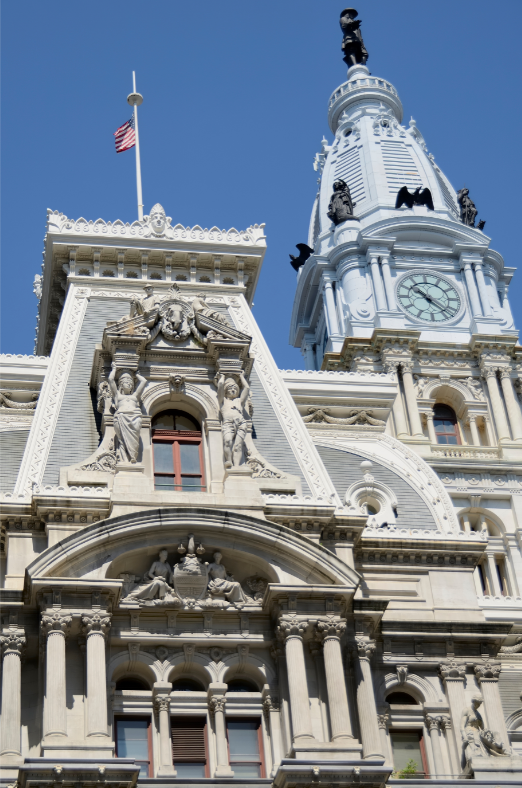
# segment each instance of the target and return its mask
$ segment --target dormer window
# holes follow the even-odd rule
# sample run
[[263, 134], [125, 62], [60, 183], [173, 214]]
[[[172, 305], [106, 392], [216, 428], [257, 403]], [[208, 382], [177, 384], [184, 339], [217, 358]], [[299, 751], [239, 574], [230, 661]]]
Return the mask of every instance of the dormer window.
[[177, 410], [167, 410], [157, 415], [152, 422], [152, 437], [154, 464], [154, 481], [156, 490], [165, 491], [202, 492], [206, 491], [203, 469], [202, 435], [200, 426], [194, 418], [188, 414]]
[[443, 404], [434, 405], [433, 411], [434, 415], [433, 420], [438, 444], [443, 444], [460, 445], [461, 441], [459, 433], [456, 414], [452, 408]]

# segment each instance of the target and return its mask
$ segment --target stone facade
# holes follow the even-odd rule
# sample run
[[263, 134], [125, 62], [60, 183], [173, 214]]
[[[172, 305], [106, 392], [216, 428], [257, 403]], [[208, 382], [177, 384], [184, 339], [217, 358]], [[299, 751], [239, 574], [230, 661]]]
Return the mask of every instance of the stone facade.
[[[457, 195], [432, 158], [414, 121], [405, 130], [398, 91], [357, 64], [330, 100], [329, 119], [335, 138], [315, 159], [321, 180], [308, 241], [314, 252], [299, 270], [290, 340], [305, 354], [307, 370], [278, 370], [250, 309], [267, 244], [261, 224], [243, 231], [176, 227], [159, 204], [139, 223], [75, 221], [49, 211], [43, 270], [34, 285], [40, 308], [34, 357], [1, 356], [0, 433], [10, 461], [1, 478], [2, 614], [1, 784], [110, 785], [233, 784], [293, 786], [382, 785], [409, 774], [411, 785], [473, 779], [476, 785], [521, 785], [522, 753], [522, 470], [521, 353], [509, 309], [507, 289], [512, 274], [483, 232], [460, 221]], [[328, 215], [334, 182], [341, 177], [350, 189], [355, 216], [333, 223]], [[433, 205], [394, 206], [401, 187], [430, 189]], [[405, 293], [432, 287], [423, 309], [440, 309], [437, 321], [419, 317]]]

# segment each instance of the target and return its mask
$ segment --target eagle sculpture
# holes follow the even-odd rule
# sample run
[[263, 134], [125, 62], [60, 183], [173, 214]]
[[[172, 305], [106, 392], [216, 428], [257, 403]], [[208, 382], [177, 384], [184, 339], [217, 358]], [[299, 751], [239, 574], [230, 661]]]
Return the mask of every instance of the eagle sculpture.
[[425, 188], [421, 191], [420, 186], [415, 190], [413, 194], [409, 192], [408, 187], [404, 186], [398, 191], [395, 208], [397, 209], [404, 205], [411, 209], [415, 205], [425, 205], [429, 210], [434, 210], [434, 207], [431, 193], [429, 189]]
[[314, 250], [304, 243], [296, 244], [296, 247], [299, 251], [299, 256], [297, 257], [291, 254], [289, 255], [291, 260], [291, 266], [297, 271], [303, 266], [314, 251]]

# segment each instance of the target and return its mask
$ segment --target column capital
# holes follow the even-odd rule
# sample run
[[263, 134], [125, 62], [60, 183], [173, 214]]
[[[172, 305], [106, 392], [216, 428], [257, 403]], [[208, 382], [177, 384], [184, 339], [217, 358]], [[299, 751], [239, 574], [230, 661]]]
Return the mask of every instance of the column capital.
[[5, 629], [0, 636], [0, 644], [3, 656], [10, 654], [16, 654], [20, 657], [26, 644], [25, 631], [22, 629], [9, 630]]
[[390, 717], [389, 710], [380, 710], [377, 715], [377, 719], [378, 725], [380, 729], [387, 730], [388, 725]]
[[483, 681], [498, 681], [501, 670], [501, 664], [494, 662], [487, 662], [483, 664], [474, 666], [474, 671], [479, 685]]
[[170, 709], [171, 698], [170, 695], [161, 693], [154, 696], [154, 707], [156, 712], [158, 713], [162, 711], [169, 711]]
[[355, 641], [357, 652], [360, 660], [366, 660], [369, 662], [375, 651], [376, 647], [375, 641], [373, 641], [361, 636], [356, 636]]
[[458, 663], [455, 659], [439, 664], [439, 670], [442, 680], [457, 680], [464, 681], [466, 673], [466, 665]]
[[441, 721], [441, 716], [437, 715], [433, 715], [429, 713], [426, 713], [425, 716], [426, 725], [429, 731], [436, 730], [440, 729]]
[[223, 712], [224, 714], [226, 703], [226, 696], [218, 696], [214, 695], [208, 699], [208, 706], [211, 716], [213, 716], [218, 712]]
[[468, 416], [468, 420], [471, 424], [471, 422], [476, 423], [478, 416], [479, 415], [475, 414], [470, 413]]
[[83, 634], [88, 637], [90, 635], [94, 633], [100, 633], [105, 637], [110, 629], [111, 621], [111, 615], [104, 611], [91, 611], [82, 615], [81, 620]]
[[41, 620], [41, 630], [43, 634], [47, 636], [54, 632], [60, 632], [66, 635], [69, 633], [72, 622], [72, 615], [64, 611], [52, 610], [54, 611], [47, 611], [42, 613]]
[[309, 623], [307, 620], [301, 620], [296, 616], [294, 617], [284, 617], [280, 619], [279, 624], [276, 630], [278, 638], [284, 642], [289, 638], [293, 638], [296, 637], [302, 639], [308, 627]]
[[400, 362], [401, 370], [403, 373], [411, 373], [413, 372], [413, 368], [414, 366], [413, 361], [402, 361]]
[[384, 371], [389, 374], [396, 374], [400, 363], [398, 360], [390, 359], [383, 359], [382, 364]]
[[451, 716], [448, 714], [443, 714], [439, 716], [440, 725], [444, 730], [451, 731], [452, 729]]
[[486, 379], [493, 378], [491, 377], [496, 377], [496, 375], [498, 367], [496, 366], [481, 366], [481, 376]]
[[334, 638], [338, 640], [342, 637], [346, 630], [346, 622], [337, 617], [333, 616], [326, 619], [321, 619], [316, 622], [314, 635], [316, 641], [321, 642], [328, 638]]
[[497, 367], [500, 374], [501, 378], [511, 378], [512, 370], [511, 366], [503, 366], [505, 365]]

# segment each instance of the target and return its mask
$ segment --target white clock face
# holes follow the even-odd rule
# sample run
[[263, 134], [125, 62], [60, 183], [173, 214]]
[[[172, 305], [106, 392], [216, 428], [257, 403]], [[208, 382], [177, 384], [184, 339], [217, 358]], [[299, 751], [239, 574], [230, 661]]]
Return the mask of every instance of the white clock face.
[[406, 276], [400, 280], [397, 286], [397, 297], [401, 307], [410, 316], [424, 322], [441, 323], [451, 320], [459, 313], [461, 306], [461, 298], [454, 286], [446, 279], [438, 275], [427, 272], [420, 272]]

